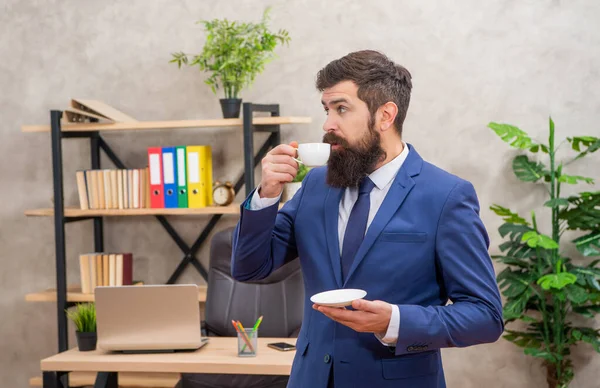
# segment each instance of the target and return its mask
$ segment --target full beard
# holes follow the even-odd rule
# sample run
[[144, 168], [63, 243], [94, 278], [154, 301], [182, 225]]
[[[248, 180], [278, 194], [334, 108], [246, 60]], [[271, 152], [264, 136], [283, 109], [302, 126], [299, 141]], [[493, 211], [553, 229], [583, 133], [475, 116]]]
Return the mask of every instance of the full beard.
[[332, 150], [328, 161], [327, 182], [330, 186], [339, 188], [358, 187], [361, 181], [373, 171], [378, 162], [385, 159], [386, 154], [380, 144], [380, 134], [370, 127], [368, 132], [358, 145], [350, 146], [345, 139], [339, 137], [332, 133], [327, 133], [323, 138], [323, 142], [331, 144], [334, 143], [343, 147], [335, 151]]

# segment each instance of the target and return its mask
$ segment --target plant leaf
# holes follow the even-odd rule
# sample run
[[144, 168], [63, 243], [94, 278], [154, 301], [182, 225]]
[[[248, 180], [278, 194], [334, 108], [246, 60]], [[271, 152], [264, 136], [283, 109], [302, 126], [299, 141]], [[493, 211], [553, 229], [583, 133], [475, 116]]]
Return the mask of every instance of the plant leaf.
[[561, 206], [565, 206], [565, 207], [569, 206], [570, 202], [565, 198], [556, 198], [552, 200], [548, 200], [548, 201], [544, 203], [544, 206], [552, 208], [557, 208]]
[[584, 192], [568, 197], [567, 199], [571, 204], [571, 208], [561, 210], [559, 213], [559, 219], [565, 220], [567, 221], [569, 230], [582, 230], [587, 231], [600, 230], [600, 191], [594, 192]]
[[534, 333], [518, 331], [509, 330], [505, 330], [503, 337], [505, 339], [516, 344], [517, 346], [525, 348], [528, 347], [540, 347], [542, 343], [542, 336], [538, 333]]
[[293, 182], [302, 182], [302, 181], [308, 172], [309, 170], [310, 169], [303, 164], [299, 164], [298, 172], [292, 181]]
[[528, 245], [517, 242], [511, 241], [507, 241], [502, 243], [499, 247], [502, 252], [506, 251], [506, 255], [509, 256], [519, 258], [528, 258], [530, 259], [534, 257], [535, 251]]
[[583, 181], [589, 184], [594, 184], [594, 179], [592, 178], [585, 177], [581, 176], [561, 175], [558, 178], [558, 182], [570, 184], [576, 184], [581, 181]]
[[506, 321], [514, 320], [520, 318], [523, 314], [530, 298], [532, 294], [532, 290], [528, 287], [525, 292], [521, 293], [517, 298], [511, 299], [504, 305], [503, 310], [503, 316]]
[[513, 271], [509, 268], [507, 268], [498, 275], [497, 280], [499, 283], [499, 287], [505, 297], [510, 298], [515, 298], [519, 296], [525, 292], [533, 281], [533, 277], [526, 271]]
[[96, 314], [95, 307], [94, 303], [80, 303], [76, 305], [75, 310], [66, 310], [67, 317], [73, 321], [78, 331], [83, 332], [96, 332]]
[[572, 308], [573, 312], [577, 313], [583, 316], [591, 319], [595, 318], [595, 314], [596, 314], [600, 313], [600, 305], [586, 305], [582, 306], [575, 306]]
[[540, 322], [536, 319], [532, 317], [525, 315], [523, 315], [520, 319], [525, 322], [532, 323], [537, 323]]
[[571, 334], [575, 339], [588, 343], [594, 348], [596, 352], [600, 353], [600, 343], [599, 339], [600, 335], [600, 330], [596, 330], [588, 327], [578, 327], [572, 329]]
[[576, 267], [574, 266], [568, 270], [577, 276], [577, 283], [583, 286], [587, 286], [597, 291], [600, 291], [600, 285], [598, 281], [600, 278], [600, 268], [595, 268], [595, 261], [586, 267]]
[[[571, 144], [573, 150], [580, 152], [575, 159], [579, 159], [583, 157], [589, 153], [592, 153], [600, 149], [600, 138], [589, 136], [581, 136], [577, 137], [571, 137], [573, 138], [568, 137], [567, 139]], [[582, 152], [582, 145], [584, 149]]]
[[600, 230], [594, 231], [588, 234], [575, 239], [573, 242], [580, 253], [585, 256], [600, 256]]
[[508, 124], [490, 122], [488, 125], [501, 139], [509, 144], [513, 147], [518, 148], [524, 150], [528, 149], [535, 145], [535, 144], [528, 135], [527, 133], [516, 127]]
[[588, 295], [585, 289], [579, 285], [573, 284], [568, 284], [564, 289], [567, 298], [572, 302], [577, 305], [585, 303], [588, 299]]
[[545, 173], [544, 165], [541, 163], [536, 163], [531, 161], [524, 155], [520, 155], [515, 157], [513, 161], [513, 170], [517, 178], [525, 182], [535, 182], [544, 177]]
[[525, 225], [530, 225], [526, 220], [510, 210], [499, 205], [494, 205], [490, 207], [493, 212], [502, 217], [505, 222], [509, 223]]
[[536, 357], [542, 358], [550, 362], [555, 363], [560, 360], [562, 360], [562, 356], [558, 354], [554, 354], [549, 352], [548, 351], [537, 348], [525, 348], [524, 351], [525, 354], [530, 355]]
[[511, 240], [516, 241], [521, 241], [523, 234], [524, 234], [532, 230], [531, 228], [525, 225], [519, 224], [506, 223], [501, 225], [498, 230], [500, 234], [503, 238], [508, 235]]
[[500, 255], [491, 255], [492, 259], [498, 260], [500, 262], [508, 265], [512, 265], [517, 266], [523, 268], [530, 268], [531, 264], [528, 263], [520, 258], [508, 256]]
[[526, 242], [529, 246], [533, 248], [540, 247], [547, 249], [556, 249], [560, 246], [550, 237], [546, 235], [540, 234], [532, 230], [531, 230], [523, 234], [522, 238], [522, 242]]
[[547, 274], [539, 278], [536, 283], [541, 286], [545, 290], [549, 290], [550, 288], [557, 289], [561, 289], [565, 287], [570, 284], [574, 284], [577, 280], [577, 278], [574, 274], [567, 272], [562, 272], [557, 274]]

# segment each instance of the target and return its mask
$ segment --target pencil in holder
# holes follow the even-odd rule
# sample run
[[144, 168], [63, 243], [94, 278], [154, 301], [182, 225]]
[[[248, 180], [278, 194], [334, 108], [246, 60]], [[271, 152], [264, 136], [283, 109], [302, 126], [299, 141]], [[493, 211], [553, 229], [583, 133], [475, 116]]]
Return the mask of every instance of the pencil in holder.
[[257, 352], [257, 343], [258, 331], [253, 329], [246, 329], [237, 331], [238, 347], [238, 357], [252, 357], [256, 356]]

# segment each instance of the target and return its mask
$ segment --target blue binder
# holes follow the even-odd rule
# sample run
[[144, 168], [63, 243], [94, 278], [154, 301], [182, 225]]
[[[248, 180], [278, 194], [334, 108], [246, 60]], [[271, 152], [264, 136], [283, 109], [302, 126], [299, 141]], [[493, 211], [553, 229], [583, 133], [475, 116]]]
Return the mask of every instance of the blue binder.
[[162, 162], [163, 170], [164, 198], [165, 208], [178, 208], [177, 181], [177, 176], [176, 171], [177, 165], [175, 147], [163, 147], [162, 150], [163, 164]]

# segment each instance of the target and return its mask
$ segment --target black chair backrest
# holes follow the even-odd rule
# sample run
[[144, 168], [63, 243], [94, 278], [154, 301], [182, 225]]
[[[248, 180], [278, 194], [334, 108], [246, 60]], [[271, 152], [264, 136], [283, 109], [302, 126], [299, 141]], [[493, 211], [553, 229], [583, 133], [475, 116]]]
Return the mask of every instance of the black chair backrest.
[[264, 317], [259, 329], [259, 337], [296, 337], [300, 329], [303, 315], [304, 293], [303, 279], [299, 261], [296, 259], [275, 271], [265, 279], [253, 282], [239, 282], [232, 278], [231, 273], [232, 239], [233, 227], [215, 233], [211, 241], [207, 296], [205, 307], [205, 327], [209, 335], [226, 336], [237, 336], [231, 320], [239, 320], [245, 328], [251, 328], [260, 315]]

